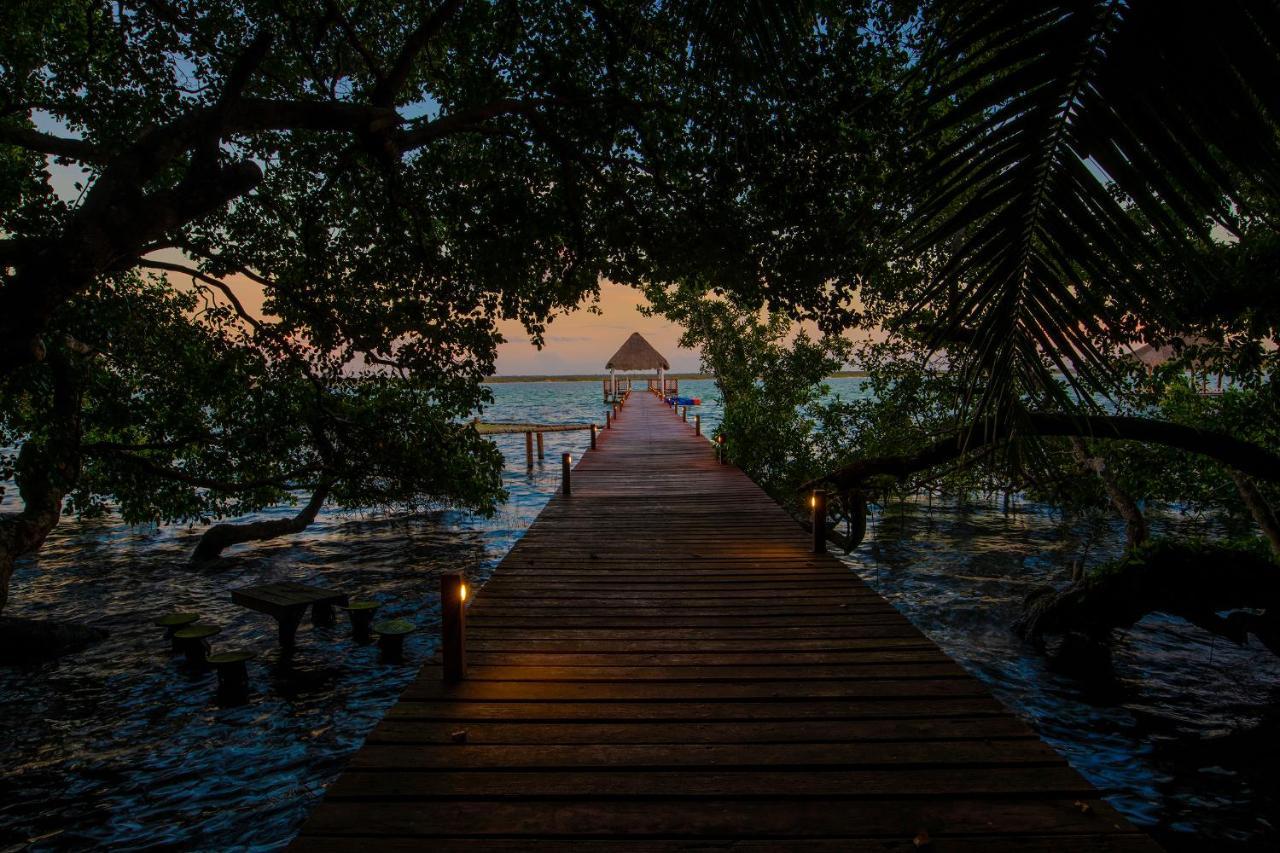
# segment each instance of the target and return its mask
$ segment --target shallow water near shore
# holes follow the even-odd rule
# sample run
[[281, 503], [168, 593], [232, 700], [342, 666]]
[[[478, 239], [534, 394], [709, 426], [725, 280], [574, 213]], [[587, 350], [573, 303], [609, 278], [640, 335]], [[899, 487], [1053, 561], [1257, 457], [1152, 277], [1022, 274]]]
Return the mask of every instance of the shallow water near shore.
[[[499, 436], [510, 499], [492, 520], [453, 510], [396, 518], [326, 512], [300, 536], [232, 548], [216, 570], [194, 572], [185, 561], [199, 530], [126, 526], [111, 520], [64, 523], [38, 557], [23, 562], [14, 580], [7, 615], [90, 622], [110, 630], [109, 639], [58, 661], [23, 670], [0, 670], [4, 749], [0, 770], [0, 850], [93, 848], [277, 849], [287, 843], [331, 780], [435, 649], [437, 575], [460, 570], [481, 585], [558, 486], [560, 452], [583, 453], [589, 440], [583, 431], [545, 435], [546, 460], [526, 470], [523, 435]], [[1043, 583], [1063, 581], [1074, 559], [1102, 560], [1118, 552], [1123, 537], [1113, 524], [1065, 521], [1037, 505], [959, 507], [918, 503], [882, 509], [849, 565], [1055, 746], [1125, 814], [1174, 850], [1275, 849], [1280, 780], [1271, 769], [1276, 739], [1238, 734], [1259, 724], [1280, 697], [1280, 663], [1261, 648], [1228, 646], [1178, 619], [1150, 616], [1117, 644], [1114, 680], [1089, 684], [1051, 671], [1008, 631], [1025, 593]], [[229, 588], [284, 579], [324, 585], [383, 602], [378, 616], [405, 616], [421, 627], [406, 643], [406, 665], [381, 664], [376, 647], [351, 643], [344, 616], [333, 629], [303, 625], [291, 660], [278, 654], [273, 620], [231, 604]], [[223, 710], [215, 701], [214, 676], [187, 673], [151, 621], [171, 610], [191, 610], [223, 628], [215, 649], [250, 648], [251, 703]], [[599, 382], [532, 382], [497, 384], [486, 420], [555, 423], [604, 419]], [[682, 393], [700, 397], [707, 432], [719, 421], [711, 382], [682, 382]], [[1200, 522], [1170, 514], [1153, 518], [1155, 528], [1200, 531]], [[861, 380], [840, 379], [832, 387], [845, 396], [860, 394]]]

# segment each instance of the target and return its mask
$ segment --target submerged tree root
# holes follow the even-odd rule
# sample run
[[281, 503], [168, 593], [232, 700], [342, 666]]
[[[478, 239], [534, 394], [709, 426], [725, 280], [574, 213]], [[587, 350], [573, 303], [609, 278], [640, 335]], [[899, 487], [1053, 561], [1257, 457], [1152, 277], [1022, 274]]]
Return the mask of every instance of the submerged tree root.
[[1112, 630], [1129, 628], [1149, 613], [1162, 612], [1178, 616], [1218, 636], [1242, 645], [1251, 633], [1271, 651], [1280, 656], [1280, 566], [1263, 552], [1221, 544], [1183, 543], [1157, 539], [1130, 552], [1127, 556], [1098, 570], [1064, 590], [1045, 589], [1028, 597], [1025, 613], [1014, 628], [1043, 651], [1049, 639], [1056, 640], [1068, 655], [1092, 657], [1101, 653]]

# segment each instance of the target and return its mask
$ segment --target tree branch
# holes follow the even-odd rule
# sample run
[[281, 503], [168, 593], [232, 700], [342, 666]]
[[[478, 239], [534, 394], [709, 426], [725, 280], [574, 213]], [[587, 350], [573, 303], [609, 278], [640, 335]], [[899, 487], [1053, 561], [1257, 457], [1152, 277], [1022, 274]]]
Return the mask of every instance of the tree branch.
[[219, 290], [228, 300], [232, 305], [237, 315], [255, 330], [260, 332], [264, 329], [261, 321], [248, 313], [229, 286], [224, 282], [197, 269], [174, 263], [145, 258], [139, 261], [139, 266], [189, 275], [196, 280], [202, 281]]
[[41, 132], [31, 128], [0, 125], [0, 144], [5, 144], [48, 155], [63, 157], [85, 163], [104, 164], [108, 158], [108, 154], [95, 145], [82, 139], [69, 138]]
[[105, 443], [85, 446], [84, 455], [98, 458], [111, 457], [135, 466], [156, 477], [218, 492], [233, 494], [263, 488], [287, 488], [301, 476], [315, 471], [315, 465], [301, 467], [278, 476], [241, 481], [229, 481], [195, 475], [167, 466], [113, 445]]
[[545, 106], [566, 102], [561, 98], [534, 98], [526, 99], [506, 98], [452, 112], [429, 122], [405, 129], [395, 135], [394, 140], [399, 150], [405, 151], [420, 147], [436, 139], [460, 132], [471, 131], [489, 119], [504, 115], [535, 115]]
[[417, 28], [410, 34], [387, 75], [379, 82], [374, 91], [372, 100], [375, 105], [386, 107], [392, 106], [397, 96], [407, 80], [417, 58], [449, 19], [461, 8], [462, 0], [444, 0], [439, 6], [423, 19]]
[[1159, 444], [1207, 456], [1234, 469], [1264, 480], [1280, 481], [1280, 457], [1265, 448], [1218, 431], [1201, 429], [1155, 419], [1125, 416], [1030, 413], [1015, 427], [1007, 418], [986, 418], [928, 446], [911, 456], [895, 456], [858, 460], [800, 486], [799, 491], [830, 483], [840, 488], [855, 487], [873, 476], [888, 475], [903, 479], [912, 474], [960, 457], [977, 448], [1022, 436], [1066, 437], [1074, 436], [1098, 439], [1128, 440]]
[[347, 17], [333, 0], [326, 0], [326, 6], [329, 13], [338, 23], [348, 43], [359, 55], [378, 85], [382, 85], [385, 75], [378, 62], [377, 58], [359, 38], [357, 33]]
[[245, 542], [269, 539], [302, 531], [311, 524], [322, 507], [332, 487], [332, 481], [325, 479], [317, 487], [309, 501], [298, 514], [291, 518], [265, 520], [242, 523], [220, 523], [209, 528], [202, 536], [190, 559], [194, 563], [205, 562], [217, 558], [225, 548]]

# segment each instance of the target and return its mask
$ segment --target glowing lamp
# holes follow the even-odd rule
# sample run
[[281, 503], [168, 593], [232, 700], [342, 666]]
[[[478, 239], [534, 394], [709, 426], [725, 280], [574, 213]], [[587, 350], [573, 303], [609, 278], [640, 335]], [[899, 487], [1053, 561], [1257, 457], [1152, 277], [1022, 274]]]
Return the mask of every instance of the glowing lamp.
[[465, 606], [468, 590], [463, 575], [458, 572], [440, 575], [441, 615], [441, 659], [443, 680], [451, 683], [463, 680], [466, 676], [465, 641]]
[[812, 494], [810, 500], [813, 542], [812, 549], [815, 554], [826, 553], [826, 526], [827, 505], [825, 492], [815, 490]]

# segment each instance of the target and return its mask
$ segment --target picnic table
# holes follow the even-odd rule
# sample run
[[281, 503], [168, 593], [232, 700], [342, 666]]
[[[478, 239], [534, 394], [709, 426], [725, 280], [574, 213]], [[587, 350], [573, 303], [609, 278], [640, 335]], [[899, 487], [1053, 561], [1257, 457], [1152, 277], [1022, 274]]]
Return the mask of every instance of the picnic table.
[[327, 588], [293, 582], [278, 582], [234, 589], [231, 593], [232, 601], [241, 606], [270, 615], [278, 621], [280, 647], [288, 650], [294, 647], [296, 630], [307, 607], [311, 607], [313, 624], [319, 626], [330, 626], [334, 624], [333, 605], [347, 605], [348, 598], [346, 594]]

